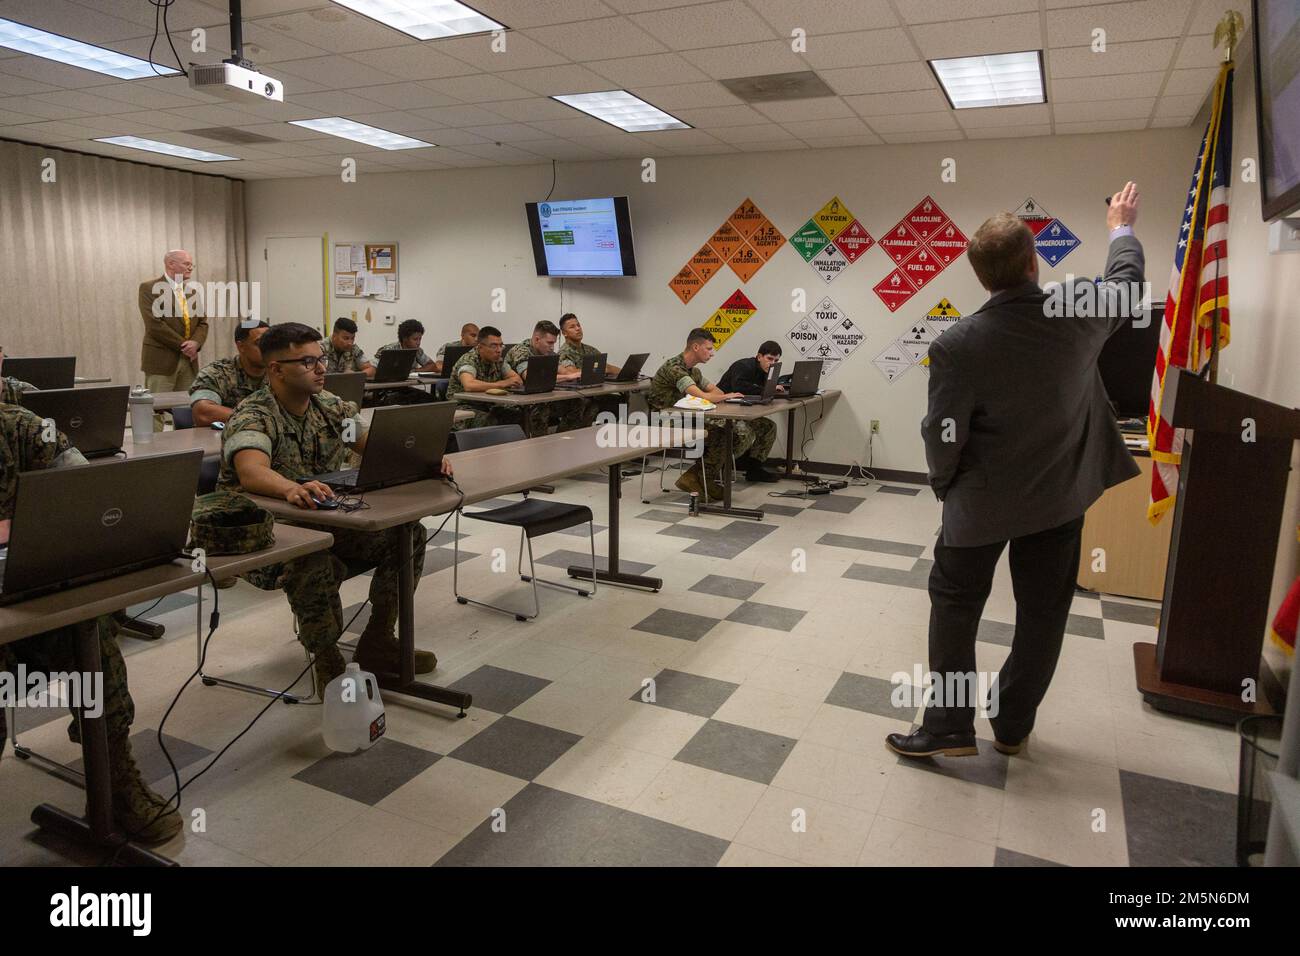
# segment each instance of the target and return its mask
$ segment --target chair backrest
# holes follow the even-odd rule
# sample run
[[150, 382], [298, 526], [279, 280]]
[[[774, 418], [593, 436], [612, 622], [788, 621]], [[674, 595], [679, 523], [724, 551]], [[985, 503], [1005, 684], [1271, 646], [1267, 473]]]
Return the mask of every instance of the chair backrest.
[[453, 433], [456, 440], [456, 450], [463, 451], [523, 440], [526, 436], [520, 425], [516, 424], [503, 425], [464, 429]]
[[192, 407], [187, 405], [181, 405], [168, 410], [171, 415], [174, 429], [189, 429], [194, 427]]
[[201, 461], [197, 489], [197, 494], [205, 494], [215, 490], [219, 474], [221, 461], [219, 457], [206, 457]]

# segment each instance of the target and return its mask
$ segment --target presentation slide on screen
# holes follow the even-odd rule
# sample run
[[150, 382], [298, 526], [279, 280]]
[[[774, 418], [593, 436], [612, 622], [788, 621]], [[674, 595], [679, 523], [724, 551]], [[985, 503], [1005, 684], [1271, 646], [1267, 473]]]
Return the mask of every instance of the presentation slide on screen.
[[1264, 73], [1265, 100], [1263, 104], [1266, 124], [1271, 121], [1272, 154], [1269, 166], [1269, 193], [1277, 197], [1300, 182], [1300, 6], [1295, 5], [1295, 0], [1283, 0], [1270, 3], [1270, 18], [1267, 22], [1267, 34], [1259, 38], [1263, 51], [1261, 62]]
[[623, 267], [618, 235], [614, 199], [599, 199], [538, 203], [539, 225], [545, 250], [548, 271], [551, 276], [623, 276]]

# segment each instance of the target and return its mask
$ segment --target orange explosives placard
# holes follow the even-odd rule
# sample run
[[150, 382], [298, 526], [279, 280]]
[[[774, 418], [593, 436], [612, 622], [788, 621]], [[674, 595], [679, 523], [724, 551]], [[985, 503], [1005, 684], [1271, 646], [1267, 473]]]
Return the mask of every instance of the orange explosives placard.
[[702, 287], [703, 283], [699, 277], [693, 272], [689, 266], [685, 266], [670, 282], [669, 286], [672, 290], [681, 300], [683, 304], [687, 304]]
[[761, 224], [766, 219], [750, 199], [746, 198], [738, 208], [733, 212], [728, 221], [736, 230], [739, 235], [748, 239]]
[[722, 266], [722, 259], [706, 244], [693, 256], [688, 264], [699, 278], [702, 284], [707, 282]]
[[722, 224], [707, 242], [722, 260], [728, 260], [743, 241], [733, 225], [728, 222]]
[[785, 244], [786, 240], [777, 227], [764, 217], [762, 222], [749, 238], [749, 243], [765, 263]]
[[747, 282], [761, 268], [765, 261], [758, 254], [748, 243], [743, 243], [736, 251], [728, 261], [728, 264], [742, 282]]

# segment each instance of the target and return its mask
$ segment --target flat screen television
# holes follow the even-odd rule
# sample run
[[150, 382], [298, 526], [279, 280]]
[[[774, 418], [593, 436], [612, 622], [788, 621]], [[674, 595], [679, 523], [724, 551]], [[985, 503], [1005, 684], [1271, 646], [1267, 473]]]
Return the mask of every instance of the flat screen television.
[[1260, 158], [1261, 211], [1265, 222], [1280, 218], [1300, 208], [1300, 4], [1295, 0], [1253, 0], [1253, 29], [1255, 56], [1256, 103]]
[[525, 204], [537, 272], [539, 276], [568, 277], [611, 277], [636, 276], [636, 268], [628, 202], [626, 196], [618, 197], [532, 202]]
[[1120, 418], [1147, 418], [1161, 327], [1164, 323], [1164, 304], [1151, 306], [1148, 324], [1126, 323], [1108, 339], [1099, 357], [1098, 366], [1108, 398]]

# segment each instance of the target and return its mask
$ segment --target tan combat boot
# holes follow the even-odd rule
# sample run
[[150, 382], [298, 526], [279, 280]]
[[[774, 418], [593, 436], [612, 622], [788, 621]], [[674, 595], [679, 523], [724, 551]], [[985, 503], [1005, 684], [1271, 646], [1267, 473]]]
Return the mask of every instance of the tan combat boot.
[[180, 812], [160, 795], [151, 790], [143, 780], [132, 755], [129, 742], [124, 735], [116, 740], [109, 736], [109, 757], [114, 821], [125, 836], [132, 841], [148, 845], [155, 845], [166, 842], [176, 836], [184, 826]]
[[[375, 673], [385, 673], [396, 674], [400, 672], [399, 655], [399, 643], [395, 636], [382, 636], [367, 630], [359, 638], [353, 660], [363, 669]], [[414, 673], [421, 674], [433, 673], [437, 665], [437, 659], [434, 653], [417, 649], [414, 652]]]

